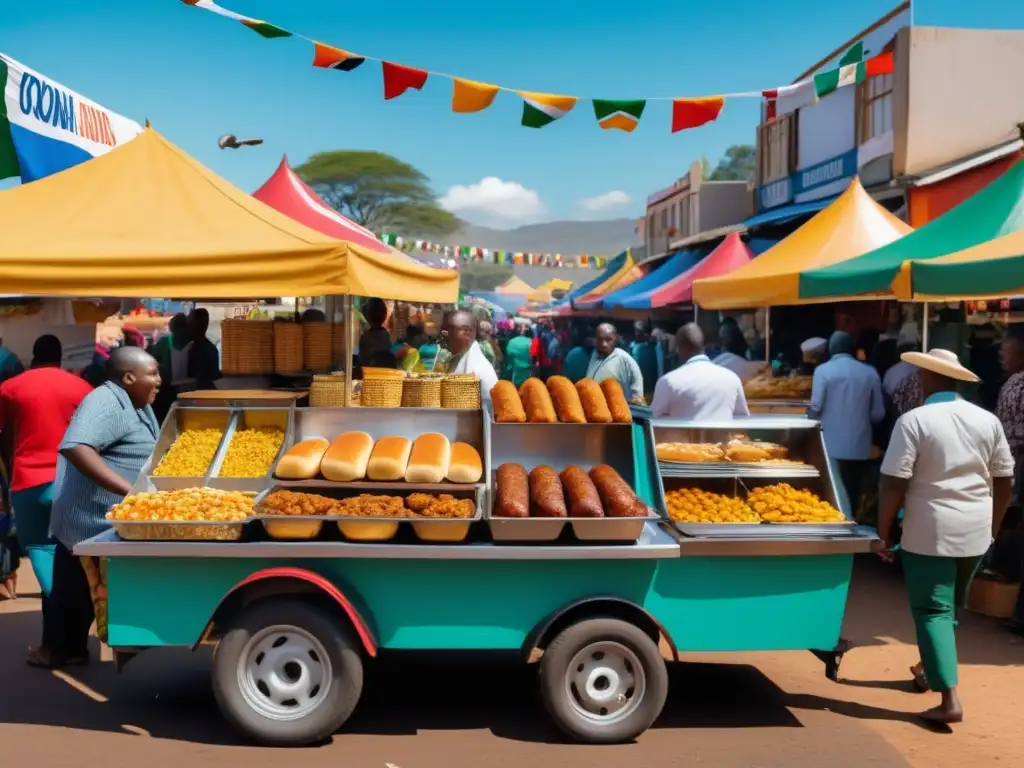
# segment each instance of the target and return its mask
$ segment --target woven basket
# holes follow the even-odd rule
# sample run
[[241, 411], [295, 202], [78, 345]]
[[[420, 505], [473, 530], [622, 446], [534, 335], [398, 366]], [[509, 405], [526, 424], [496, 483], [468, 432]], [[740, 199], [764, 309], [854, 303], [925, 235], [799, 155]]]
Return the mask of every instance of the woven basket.
[[363, 380], [371, 379], [402, 380], [405, 378], [405, 371], [398, 369], [390, 368], [368, 367], [363, 367]]
[[361, 395], [361, 406], [368, 407], [396, 408], [402, 405], [403, 382], [401, 379], [373, 378], [368, 379], [364, 378], [362, 382]]
[[401, 405], [405, 407], [428, 408], [441, 408], [441, 390], [442, 376], [427, 376], [414, 377], [406, 378], [403, 382], [402, 400]]
[[274, 373], [274, 324], [270, 322], [230, 319], [221, 321], [222, 370], [225, 375], [261, 375]]
[[441, 384], [441, 407], [451, 409], [479, 409], [481, 404], [480, 379], [474, 374], [453, 374], [443, 377]]
[[345, 393], [347, 382], [347, 378], [343, 373], [334, 375], [313, 375], [309, 396], [309, 403], [311, 407], [345, 407]]
[[303, 368], [308, 371], [330, 371], [333, 366], [332, 325], [325, 322], [308, 322], [301, 325], [303, 337]]
[[302, 326], [293, 322], [274, 322], [274, 371], [280, 375], [303, 372], [303, 333]]

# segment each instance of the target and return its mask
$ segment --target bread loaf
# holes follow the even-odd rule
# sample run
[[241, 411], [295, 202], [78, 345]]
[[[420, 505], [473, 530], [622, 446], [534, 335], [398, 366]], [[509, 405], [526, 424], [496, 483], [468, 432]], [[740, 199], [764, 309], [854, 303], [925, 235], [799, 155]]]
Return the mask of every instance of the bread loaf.
[[632, 415], [630, 411], [628, 402], [621, 386], [617, 380], [613, 378], [608, 378], [599, 383], [606, 400], [613, 422], [618, 423], [632, 423]]
[[375, 481], [395, 481], [404, 479], [409, 460], [412, 444], [408, 438], [397, 436], [389, 436], [378, 439], [375, 444], [366, 467], [366, 475], [368, 479]]
[[367, 466], [373, 447], [373, 439], [369, 434], [360, 431], [344, 432], [334, 440], [324, 455], [321, 464], [321, 474], [328, 480], [339, 482], [349, 482], [361, 480], [366, 476]]
[[552, 399], [558, 420], [564, 423], [586, 423], [586, 419], [579, 395], [571, 381], [563, 376], [551, 376], [547, 382], [547, 388]]
[[589, 475], [597, 490], [601, 500], [606, 517], [644, 517], [647, 513], [647, 508], [637, 497], [632, 489], [621, 477], [615, 469], [607, 465], [598, 465], [591, 469]]
[[588, 423], [611, 423], [612, 417], [605, 396], [599, 385], [593, 379], [585, 378], [577, 382], [575, 386], [583, 409], [584, 414]]
[[328, 440], [318, 437], [301, 441], [290, 448], [279, 461], [275, 471], [275, 476], [281, 479], [290, 480], [304, 480], [314, 478], [320, 471], [321, 462], [330, 444]]
[[439, 433], [424, 433], [417, 438], [413, 444], [408, 459], [408, 463], [405, 473], [406, 482], [417, 483], [439, 483], [443, 481], [448, 471], [451, 455], [451, 446], [447, 437]]
[[473, 446], [463, 442], [457, 442], [451, 445], [451, 457], [446, 477], [449, 481], [457, 483], [476, 483], [480, 481], [483, 473], [482, 461], [479, 453]]
[[558, 474], [552, 467], [542, 465], [534, 468], [529, 474], [529, 485], [531, 505], [531, 514], [536, 517], [557, 518], [567, 518], [567, 512], [562, 485]]
[[495, 386], [489, 391], [492, 403], [495, 421], [499, 423], [522, 423], [526, 421], [526, 416], [521, 398], [512, 382], [505, 380], [499, 380]]
[[508, 463], [500, 465], [497, 471], [493, 512], [494, 516], [502, 517], [525, 518], [529, 516], [530, 504], [530, 491], [528, 475], [523, 466], [515, 463]]
[[531, 423], [557, 423], [556, 413], [549, 393], [543, 382], [536, 378], [528, 378], [521, 386], [519, 392], [527, 420]]
[[571, 465], [561, 472], [560, 477], [568, 508], [569, 516], [575, 518], [592, 518], [605, 517], [600, 497], [594, 484], [585, 470], [578, 466]]

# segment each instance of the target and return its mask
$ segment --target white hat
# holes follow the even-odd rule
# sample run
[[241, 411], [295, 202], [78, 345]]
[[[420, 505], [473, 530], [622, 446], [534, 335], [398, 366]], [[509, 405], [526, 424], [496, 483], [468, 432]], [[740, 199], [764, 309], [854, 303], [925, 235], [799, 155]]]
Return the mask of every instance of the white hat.
[[825, 338], [819, 337], [814, 337], [804, 341], [800, 347], [802, 353], [812, 353], [827, 351], [828, 342]]
[[915, 366], [956, 380], [975, 383], [980, 381], [979, 377], [960, 363], [957, 357], [953, 352], [943, 349], [933, 349], [926, 353], [922, 352], [906, 352], [901, 355], [901, 360]]

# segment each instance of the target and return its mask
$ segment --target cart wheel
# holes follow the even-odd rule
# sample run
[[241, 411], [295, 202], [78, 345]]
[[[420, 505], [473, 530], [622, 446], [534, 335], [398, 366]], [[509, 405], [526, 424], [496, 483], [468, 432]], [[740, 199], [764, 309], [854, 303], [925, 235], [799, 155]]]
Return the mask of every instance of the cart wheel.
[[632, 741], [651, 726], [663, 709], [668, 689], [667, 669], [657, 646], [644, 631], [625, 621], [601, 618], [585, 620], [570, 626], [560, 633], [545, 650], [540, 662], [541, 693], [547, 710], [557, 726], [575, 740], [587, 743], [618, 743]]
[[329, 737], [345, 723], [352, 713], [360, 697], [363, 681], [363, 669], [360, 654], [347, 625], [329, 612], [296, 600], [272, 599], [258, 602], [240, 615], [218, 644], [213, 658], [212, 685], [220, 710], [233, 725], [255, 741], [274, 746], [299, 746], [317, 742]]

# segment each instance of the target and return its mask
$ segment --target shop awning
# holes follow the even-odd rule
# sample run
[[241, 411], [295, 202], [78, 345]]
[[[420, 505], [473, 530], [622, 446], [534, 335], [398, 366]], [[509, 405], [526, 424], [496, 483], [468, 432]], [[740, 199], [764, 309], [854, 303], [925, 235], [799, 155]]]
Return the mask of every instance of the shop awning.
[[672, 305], [690, 303], [692, 299], [694, 280], [715, 277], [728, 274], [746, 265], [753, 259], [754, 255], [736, 232], [727, 236], [718, 247], [693, 267], [664, 284], [621, 301], [622, 306], [629, 309], [651, 310]]
[[0, 282], [8, 292], [30, 295], [94, 296], [107, 297], [170, 296], [189, 298], [250, 298], [268, 296], [366, 295], [427, 303], [452, 303], [458, 298], [458, 271], [439, 270], [337, 240], [298, 223], [228, 183], [149, 128], [132, 141], [100, 157], [44, 179], [0, 193]]
[[997, 179], [959, 205], [905, 237], [845, 262], [804, 272], [800, 277], [799, 294], [801, 298], [824, 298], [876, 293], [892, 291], [897, 297], [910, 299], [910, 267], [906, 263], [912, 260], [917, 263], [951, 254], [1024, 229], [1024, 160], [1018, 162]]
[[711, 309], [745, 308], [806, 303], [798, 297], [800, 272], [853, 258], [903, 237], [912, 229], [873, 200], [863, 188], [858, 179], [854, 179], [846, 190], [837, 199], [790, 235], [746, 265], [723, 277], [697, 280], [694, 284], [693, 299], [700, 307]]
[[647, 269], [639, 265], [634, 265], [619, 273], [611, 280], [599, 287], [599, 289], [580, 296], [577, 300], [563, 304], [558, 307], [558, 315], [572, 315], [577, 309], [581, 310], [592, 305], [597, 307], [604, 296], [610, 295], [635, 283], [644, 277], [648, 273]]
[[589, 301], [577, 301], [573, 304], [579, 309], [607, 309], [622, 305], [625, 300], [661, 286], [675, 278], [694, 266], [700, 258], [701, 251], [682, 250], [674, 254], [660, 266], [634, 282], [624, 287], [618, 287], [615, 291]]
[[829, 197], [805, 203], [795, 204], [769, 210], [745, 220], [742, 225], [747, 229], [754, 227], [770, 224], [780, 224], [802, 216], [817, 212], [827, 207], [835, 198]]
[[1014, 296], [1024, 293], [1024, 229], [946, 256], [924, 261], [912, 261], [903, 266], [909, 268], [914, 299], [930, 301], [947, 301]]
[[514, 275], [495, 288], [495, 292], [503, 294], [510, 294], [526, 296], [534, 289], [518, 276]]

